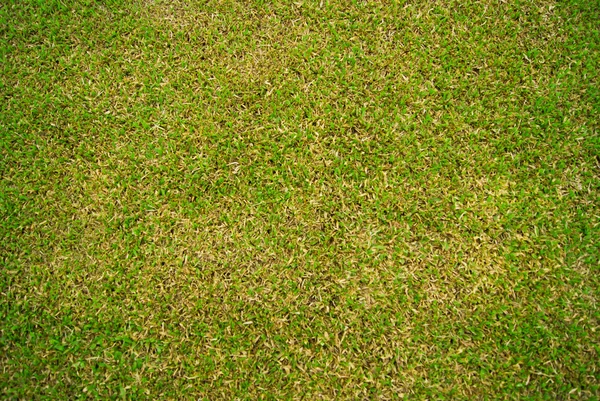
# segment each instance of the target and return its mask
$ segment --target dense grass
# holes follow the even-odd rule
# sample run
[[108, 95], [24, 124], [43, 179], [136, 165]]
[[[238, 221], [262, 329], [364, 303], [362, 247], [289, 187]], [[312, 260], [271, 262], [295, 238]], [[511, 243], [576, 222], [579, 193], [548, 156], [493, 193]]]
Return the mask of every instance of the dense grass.
[[600, 4], [596, 1], [463, 1], [397, 2], [331, 1], [312, 2], [156, 1], [4, 1], [0, 3], [0, 173], [0, 393], [3, 399], [300, 399], [595, 399], [600, 396], [599, 319], [600, 158], [599, 119]]

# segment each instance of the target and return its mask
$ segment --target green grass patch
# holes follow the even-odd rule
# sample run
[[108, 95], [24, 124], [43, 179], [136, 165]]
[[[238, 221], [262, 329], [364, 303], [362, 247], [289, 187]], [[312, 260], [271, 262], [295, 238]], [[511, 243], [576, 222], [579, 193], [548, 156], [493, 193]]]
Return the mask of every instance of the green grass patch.
[[600, 159], [599, 117], [600, 3], [596, 1], [324, 1], [308, 2], [22, 0], [0, 3], [0, 397], [4, 399], [578, 399], [600, 397], [599, 317]]

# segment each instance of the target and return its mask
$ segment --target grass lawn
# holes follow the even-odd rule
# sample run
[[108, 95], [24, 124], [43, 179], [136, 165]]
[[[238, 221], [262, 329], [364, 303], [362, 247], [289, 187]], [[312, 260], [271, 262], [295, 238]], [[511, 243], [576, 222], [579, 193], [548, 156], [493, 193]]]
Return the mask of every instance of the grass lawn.
[[16, 399], [397, 400], [504, 399], [591, 400], [600, 398], [600, 4], [599, 0], [340, 1], [3, 0], [0, 4], [0, 399]]

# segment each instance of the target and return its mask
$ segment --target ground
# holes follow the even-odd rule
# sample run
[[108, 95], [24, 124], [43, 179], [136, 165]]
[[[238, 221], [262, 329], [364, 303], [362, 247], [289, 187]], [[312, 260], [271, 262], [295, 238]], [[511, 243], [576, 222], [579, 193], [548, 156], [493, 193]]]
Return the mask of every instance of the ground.
[[600, 2], [596, 1], [306, 1], [133, 1], [13, 0], [0, 3], [0, 263], [0, 396], [4, 399], [517, 399], [595, 399], [600, 396], [599, 319], [600, 158], [599, 119]]

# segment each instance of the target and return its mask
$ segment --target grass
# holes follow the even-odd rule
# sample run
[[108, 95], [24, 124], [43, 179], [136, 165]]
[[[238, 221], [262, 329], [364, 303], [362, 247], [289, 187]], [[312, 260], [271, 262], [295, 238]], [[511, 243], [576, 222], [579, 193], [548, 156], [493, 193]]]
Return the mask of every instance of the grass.
[[599, 316], [600, 160], [599, 117], [600, 3], [596, 1], [399, 1], [243, 2], [7, 0], [0, 3], [0, 261], [0, 396], [4, 399], [544, 399], [596, 399], [600, 397]]

